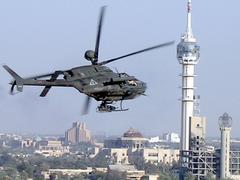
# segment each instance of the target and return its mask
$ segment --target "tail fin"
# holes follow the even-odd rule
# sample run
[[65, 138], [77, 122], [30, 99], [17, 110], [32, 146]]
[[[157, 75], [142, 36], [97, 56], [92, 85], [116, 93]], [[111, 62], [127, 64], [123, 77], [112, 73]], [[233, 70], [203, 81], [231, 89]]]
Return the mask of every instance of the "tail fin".
[[12, 83], [13, 87], [10, 89], [13, 89], [15, 85], [17, 86], [17, 90], [21, 92], [22, 92], [23, 88], [23, 83], [24, 79], [19, 76], [19, 75], [6, 65], [3, 65], [3, 68], [14, 78], [14, 82]]

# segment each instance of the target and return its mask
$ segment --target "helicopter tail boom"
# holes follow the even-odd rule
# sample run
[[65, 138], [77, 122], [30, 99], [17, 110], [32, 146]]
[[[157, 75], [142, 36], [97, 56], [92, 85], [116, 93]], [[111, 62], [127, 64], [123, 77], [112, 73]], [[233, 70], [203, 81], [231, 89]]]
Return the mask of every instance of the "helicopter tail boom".
[[21, 92], [22, 92], [23, 88], [24, 79], [21, 77], [19, 75], [6, 65], [3, 65], [3, 68], [15, 79], [9, 84], [12, 84], [11, 91], [12, 94], [15, 84], [16, 86], [18, 91]]

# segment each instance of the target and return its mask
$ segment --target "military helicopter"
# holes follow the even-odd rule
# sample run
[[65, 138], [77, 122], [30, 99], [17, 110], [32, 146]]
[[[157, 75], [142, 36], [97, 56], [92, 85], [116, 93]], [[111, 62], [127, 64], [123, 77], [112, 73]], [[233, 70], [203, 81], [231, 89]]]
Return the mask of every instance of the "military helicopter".
[[[122, 56], [99, 62], [99, 47], [103, 21], [106, 7], [105, 6], [101, 8], [98, 25], [96, 42], [95, 46], [95, 50], [87, 50], [85, 54], [85, 59], [91, 62], [91, 65], [86, 65], [78, 67], [73, 68], [68, 70], [59, 70], [52, 73], [26, 78], [21, 77], [6, 65], [3, 65], [3, 68], [15, 79], [9, 84], [13, 85], [11, 87], [10, 94], [14, 94], [15, 85], [17, 91], [22, 92], [24, 85], [31, 86], [44, 86], [44, 88], [40, 95], [41, 97], [45, 97], [53, 86], [64, 87], [75, 87], [78, 91], [87, 95], [86, 101], [83, 110], [83, 114], [87, 114], [89, 107], [91, 99], [93, 98], [97, 101], [101, 101], [101, 104], [97, 108], [97, 112], [128, 111], [122, 107], [122, 101], [136, 98], [137, 96], [144, 95], [147, 87], [145, 83], [141, 81], [136, 78], [125, 73], [121, 73], [115, 72], [106, 66], [105, 65], [118, 60], [134, 55], [155, 49], [168, 46], [173, 44], [173, 41], [150, 47], [142, 50], [127, 54]], [[120, 102], [120, 107], [113, 106], [113, 102]], [[49, 80], [45, 78], [50, 77]]]

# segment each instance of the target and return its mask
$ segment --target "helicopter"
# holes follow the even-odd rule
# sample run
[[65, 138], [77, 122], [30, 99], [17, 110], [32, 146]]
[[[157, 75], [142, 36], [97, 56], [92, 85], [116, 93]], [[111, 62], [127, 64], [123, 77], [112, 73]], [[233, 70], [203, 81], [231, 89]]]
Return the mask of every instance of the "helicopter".
[[[129, 110], [123, 108], [122, 103], [125, 100], [129, 100], [134, 99], [139, 96], [144, 94], [147, 88], [146, 83], [139, 80], [133, 76], [128, 75], [127, 73], [123, 73], [115, 72], [105, 65], [118, 60], [134, 55], [159, 48], [165, 47], [174, 44], [174, 41], [168, 42], [154, 46], [138, 51], [114, 58], [107, 60], [99, 62], [99, 47], [103, 21], [106, 7], [104, 5], [101, 9], [98, 24], [96, 41], [95, 46], [95, 50], [87, 50], [85, 53], [85, 59], [91, 62], [91, 65], [86, 65], [72, 68], [68, 70], [58, 70], [52, 73], [45, 74], [31, 77], [27, 78], [23, 78], [6, 65], [3, 65], [3, 68], [15, 79], [9, 84], [11, 85], [10, 94], [13, 96], [15, 88], [19, 92], [23, 92], [23, 86], [43, 86], [44, 88], [40, 95], [41, 97], [45, 97], [53, 86], [64, 87], [72, 87], [76, 89], [81, 93], [84, 93], [87, 97], [84, 105], [82, 114], [87, 114], [89, 109], [90, 103], [92, 98], [96, 100], [101, 102], [97, 108], [97, 112], [104, 112], [125, 111]], [[119, 108], [112, 104], [116, 102], [120, 102]]]

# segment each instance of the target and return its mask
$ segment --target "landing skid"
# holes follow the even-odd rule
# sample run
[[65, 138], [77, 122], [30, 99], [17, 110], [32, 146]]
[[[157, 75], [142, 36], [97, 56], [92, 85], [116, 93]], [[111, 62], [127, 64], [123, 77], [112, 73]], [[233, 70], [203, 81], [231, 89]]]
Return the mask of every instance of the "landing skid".
[[104, 102], [104, 101], [100, 104], [101, 105], [97, 107], [97, 112], [102, 112], [100, 113], [105, 112], [116, 112], [127, 111], [130, 109], [123, 109], [122, 105], [122, 101], [121, 100], [120, 107], [116, 107], [112, 105], [108, 105], [113, 103], [111, 102]]

